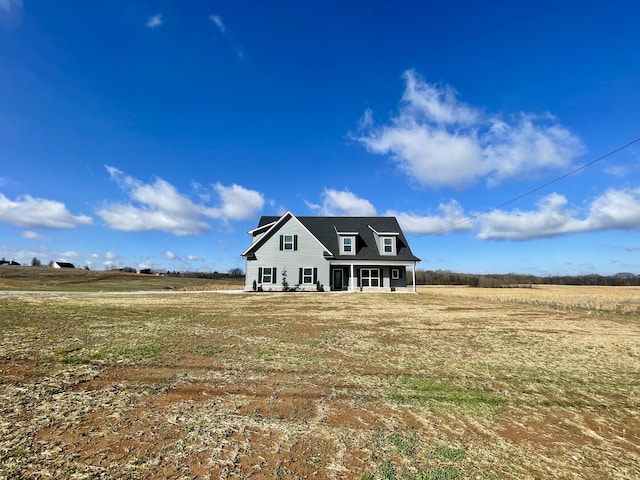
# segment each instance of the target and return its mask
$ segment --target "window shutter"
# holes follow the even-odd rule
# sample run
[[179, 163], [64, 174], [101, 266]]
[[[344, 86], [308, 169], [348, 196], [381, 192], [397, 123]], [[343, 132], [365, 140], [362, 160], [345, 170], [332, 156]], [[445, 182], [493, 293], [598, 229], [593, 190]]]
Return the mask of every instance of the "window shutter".
[[313, 283], [315, 284], [317, 281], [317, 268], [314, 267], [313, 270]]
[[293, 239], [294, 241], [293, 250], [296, 251], [297, 251], [298, 247], [298, 235], [294, 235]]
[[263, 271], [262, 267], [259, 267], [258, 272], [258, 282], [259, 284], [262, 283], [262, 275]]
[[272, 284], [275, 284], [276, 282], [276, 268], [272, 268]]
[[299, 269], [299, 277], [298, 284], [302, 284], [303, 282], [303, 269], [301, 266]]
[[279, 250], [283, 251], [283, 244], [284, 242], [283, 235], [280, 235], [279, 238]]

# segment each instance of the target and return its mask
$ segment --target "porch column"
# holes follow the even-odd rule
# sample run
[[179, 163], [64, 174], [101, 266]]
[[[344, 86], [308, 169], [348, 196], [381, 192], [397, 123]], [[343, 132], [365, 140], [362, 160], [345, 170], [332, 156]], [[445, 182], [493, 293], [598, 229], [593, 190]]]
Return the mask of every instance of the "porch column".
[[413, 286], [413, 293], [417, 294], [416, 277], [416, 263], [415, 261], [412, 268]]
[[355, 281], [354, 276], [354, 266], [352, 263], [350, 266], [350, 272], [349, 287], [349, 291], [351, 292], [355, 291], [355, 287], [354, 282]]

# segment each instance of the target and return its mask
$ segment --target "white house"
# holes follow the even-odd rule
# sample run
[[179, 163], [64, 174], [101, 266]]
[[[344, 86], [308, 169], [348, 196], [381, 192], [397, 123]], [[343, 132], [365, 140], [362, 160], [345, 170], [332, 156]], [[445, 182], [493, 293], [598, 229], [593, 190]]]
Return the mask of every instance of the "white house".
[[415, 293], [415, 268], [420, 259], [413, 255], [406, 239], [395, 217], [297, 217], [289, 211], [280, 217], [263, 216], [256, 228], [248, 232], [252, 237], [252, 244], [241, 254], [246, 260], [245, 291], [261, 290], [268, 291], [281, 291], [287, 288], [305, 291], [325, 290], [338, 291], [408, 291], [408, 275], [412, 274]]

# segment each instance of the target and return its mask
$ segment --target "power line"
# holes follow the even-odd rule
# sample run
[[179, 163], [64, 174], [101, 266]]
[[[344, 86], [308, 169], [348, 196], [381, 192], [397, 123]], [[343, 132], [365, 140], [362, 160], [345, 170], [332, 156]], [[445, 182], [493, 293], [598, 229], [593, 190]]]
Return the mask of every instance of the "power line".
[[640, 142], [640, 137], [622, 146], [617, 148], [602, 156], [545, 183], [541, 185], [523, 193], [489, 209], [477, 214], [433, 231], [413, 236], [412, 238], [417, 238], [429, 235], [437, 234], [451, 229], [455, 227], [475, 220], [482, 216], [499, 209], [545, 188], [579, 172], [605, 159], [614, 155], [636, 143]]

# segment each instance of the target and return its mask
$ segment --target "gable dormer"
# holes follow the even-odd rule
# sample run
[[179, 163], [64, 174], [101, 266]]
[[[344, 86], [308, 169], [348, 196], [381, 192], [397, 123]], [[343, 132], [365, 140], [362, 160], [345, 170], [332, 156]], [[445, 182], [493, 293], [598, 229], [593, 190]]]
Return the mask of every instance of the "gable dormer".
[[399, 232], [379, 232], [370, 225], [369, 227], [373, 233], [376, 245], [378, 252], [381, 256], [396, 256], [398, 251], [398, 238], [400, 234]]
[[357, 244], [358, 232], [344, 231], [338, 231], [334, 225], [334, 229], [338, 238], [339, 255], [356, 255], [357, 251]]

